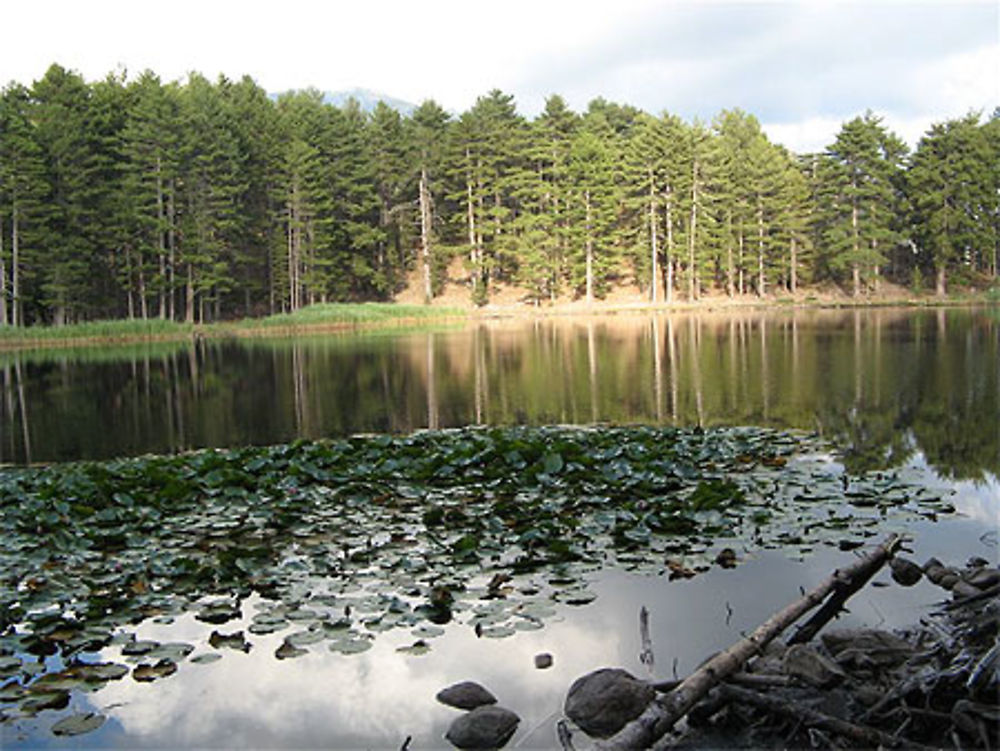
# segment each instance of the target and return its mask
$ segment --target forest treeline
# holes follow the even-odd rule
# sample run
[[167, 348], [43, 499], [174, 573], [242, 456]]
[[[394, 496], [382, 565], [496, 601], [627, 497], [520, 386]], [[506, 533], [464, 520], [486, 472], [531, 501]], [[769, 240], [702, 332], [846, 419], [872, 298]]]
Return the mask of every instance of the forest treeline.
[[913, 152], [871, 112], [847, 122], [823, 153], [798, 155], [770, 142], [754, 116], [736, 109], [721, 112], [709, 123], [652, 114], [597, 98], [579, 115], [554, 94], [534, 120], [519, 115], [513, 97], [494, 89], [457, 117], [428, 100], [406, 117], [381, 103], [369, 114], [353, 102], [334, 108], [314, 89], [271, 97], [251, 79], [210, 81], [198, 74], [166, 84], [148, 70], [132, 80], [119, 73], [89, 84], [79, 74], [54, 65], [30, 87], [10, 82], [0, 99], [0, 325], [57, 324], [103, 318], [155, 318], [200, 321], [291, 311], [314, 302], [389, 299], [416, 273], [425, 300], [438, 293], [447, 265], [463, 258], [473, 302], [487, 303], [497, 283], [517, 284], [535, 301], [568, 294], [592, 301], [616, 284], [637, 283], [654, 303], [696, 298], [713, 290], [733, 296], [795, 293], [800, 284], [836, 283], [855, 296], [877, 289], [882, 279], [943, 294], [955, 278], [973, 284], [996, 282], [1000, 245], [1000, 108], [984, 122], [975, 114], [933, 125]]

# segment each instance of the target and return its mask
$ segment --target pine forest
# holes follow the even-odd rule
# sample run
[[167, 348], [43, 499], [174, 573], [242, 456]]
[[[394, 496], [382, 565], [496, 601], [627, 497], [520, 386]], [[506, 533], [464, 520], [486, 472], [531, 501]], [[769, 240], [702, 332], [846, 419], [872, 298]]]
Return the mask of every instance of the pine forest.
[[517, 285], [530, 303], [543, 304], [560, 296], [596, 302], [617, 285], [637, 285], [651, 303], [695, 300], [710, 294], [738, 297], [790, 296], [811, 285], [834, 284], [851, 296], [867, 296], [885, 282], [944, 295], [952, 285], [995, 286], [1000, 248], [1000, 110], [934, 124], [913, 151], [871, 111], [846, 123], [822, 153], [795, 154], [768, 140], [755, 116], [737, 109], [722, 111], [707, 123], [595, 99], [579, 114], [554, 94], [534, 120], [520, 115], [513, 97], [494, 89], [458, 116], [427, 100], [406, 117], [382, 103], [367, 113], [354, 101], [335, 108], [313, 89], [271, 96], [251, 79], [211, 81], [198, 74], [167, 84], [151, 71], [130, 79], [119, 73], [93, 83], [55, 64], [30, 87], [13, 82], [3, 89], [0, 109], [0, 325], [17, 326], [131, 318], [203, 322], [288, 312], [316, 302], [389, 300], [414, 279], [425, 302], [438, 295], [447, 268], [461, 261], [472, 303], [488, 304], [497, 285]]

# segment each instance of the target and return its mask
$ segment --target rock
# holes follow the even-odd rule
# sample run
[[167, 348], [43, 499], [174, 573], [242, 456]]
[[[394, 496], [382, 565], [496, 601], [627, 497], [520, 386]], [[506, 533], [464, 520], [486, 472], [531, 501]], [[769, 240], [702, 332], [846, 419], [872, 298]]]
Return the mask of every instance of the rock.
[[630, 721], [638, 717], [655, 697], [655, 690], [648, 684], [635, 678], [624, 669], [603, 668], [576, 679], [570, 688], [565, 702], [564, 711], [569, 718], [588, 735], [596, 737], [608, 737], [615, 734]]
[[480, 684], [470, 681], [465, 681], [450, 686], [438, 692], [436, 699], [443, 704], [460, 709], [471, 710], [486, 705], [496, 704], [497, 700], [495, 696]]
[[783, 659], [783, 669], [785, 674], [798, 678], [811, 685], [818, 688], [830, 688], [837, 685], [846, 678], [846, 674], [836, 663], [820, 654], [814, 649], [803, 644], [791, 646], [786, 652]]
[[956, 582], [951, 589], [953, 598], [957, 600], [966, 598], [971, 596], [975, 596], [980, 594], [982, 590], [970, 583], [961, 580]]
[[912, 586], [919, 582], [923, 575], [923, 571], [917, 564], [910, 560], [902, 557], [896, 556], [891, 559], [889, 563], [892, 579], [899, 584], [907, 587]]
[[447, 740], [459, 749], [497, 749], [503, 747], [516, 731], [520, 718], [512, 711], [496, 706], [480, 706], [457, 718], [450, 726], [445, 736]]
[[547, 653], [540, 653], [534, 657], [534, 664], [537, 669], [547, 669], [553, 665], [553, 658], [551, 654]]
[[716, 564], [724, 568], [734, 568], [737, 564], [737, 556], [735, 552], [732, 548], [723, 548], [717, 555], [715, 559]]
[[872, 629], [858, 629], [856, 630], [835, 630], [824, 633], [821, 637], [823, 644], [832, 655], [838, 664], [863, 668], [899, 665], [904, 662], [914, 653], [914, 649], [908, 642], [888, 632]]
[[982, 567], [974, 571], [965, 577], [966, 582], [981, 590], [1000, 584], [1000, 570], [993, 568], [988, 568]]

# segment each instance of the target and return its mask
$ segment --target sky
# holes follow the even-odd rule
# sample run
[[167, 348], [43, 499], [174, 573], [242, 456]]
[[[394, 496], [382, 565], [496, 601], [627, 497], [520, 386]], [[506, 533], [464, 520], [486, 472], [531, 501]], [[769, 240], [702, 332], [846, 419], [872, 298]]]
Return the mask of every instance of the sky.
[[758, 117], [770, 138], [800, 153], [828, 146], [842, 123], [871, 109], [912, 146], [932, 123], [980, 110], [987, 117], [1000, 103], [1000, 1], [903, 0], [724, 2], [709, 0], [510, 0], [494, 3], [466, 0], [357, 1], [173, 0], [155, 4], [138, 0], [49, 0], [9, 3], [2, 15], [6, 29], [0, 49], [0, 82], [32, 83], [54, 62], [81, 73], [89, 82], [123, 69], [131, 78], [150, 68], [164, 80], [182, 80], [192, 70], [209, 76], [251, 77], [271, 93], [311, 86], [327, 92], [361, 87], [415, 103], [431, 98], [457, 114], [494, 87], [515, 96], [520, 113], [535, 117], [549, 95], [557, 92], [578, 112], [596, 97], [636, 106], [654, 114], [668, 112], [709, 122], [721, 109], [740, 108]]

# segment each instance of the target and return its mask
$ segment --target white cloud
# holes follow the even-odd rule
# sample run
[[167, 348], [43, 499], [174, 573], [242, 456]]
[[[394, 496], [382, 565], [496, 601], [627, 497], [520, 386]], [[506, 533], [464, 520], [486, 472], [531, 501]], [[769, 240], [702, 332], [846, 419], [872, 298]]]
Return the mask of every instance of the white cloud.
[[414, 102], [433, 97], [451, 110], [462, 111], [494, 86], [514, 95], [523, 113], [536, 115], [548, 94], [561, 93], [577, 111], [597, 95], [652, 111], [709, 119], [722, 108], [740, 107], [758, 116], [775, 139], [804, 149], [820, 146], [829, 121], [842, 121], [869, 108], [902, 127], [909, 142], [931, 122], [979, 108], [989, 111], [1000, 99], [1000, 9], [994, 2], [718, 2], [619, 0], [614, 2], [510, 0], [501, 6], [453, 0], [434, 2], [329, 3], [295, 0], [280, 3], [180, 0], [164, 5], [137, 4], [126, 0], [58, 0], [46, 3], [15, 3], [5, 10], [4, 27], [24, 32], [6, 35], [0, 50], [0, 82], [13, 79], [30, 84], [55, 60], [95, 80], [124, 65], [133, 75], [148, 67], [171, 81], [195, 69], [212, 78], [221, 72], [233, 78], [247, 73], [270, 92], [312, 86], [330, 91], [361, 86]]

